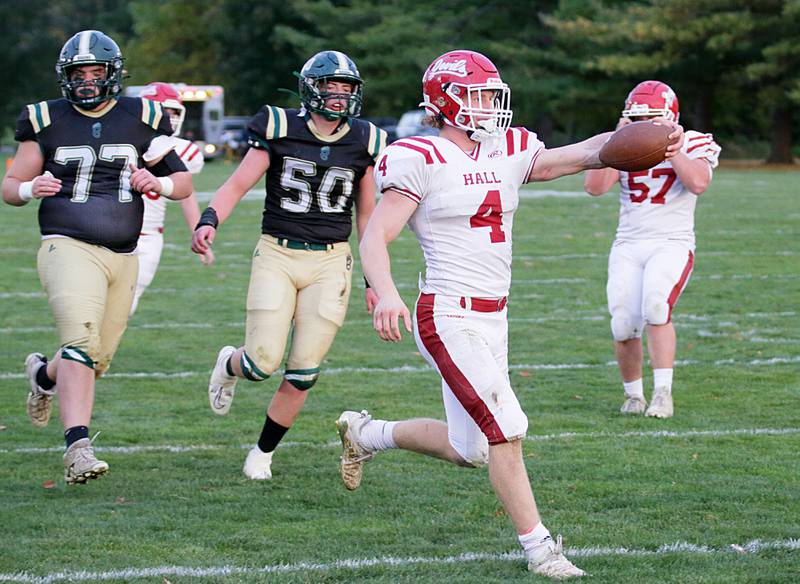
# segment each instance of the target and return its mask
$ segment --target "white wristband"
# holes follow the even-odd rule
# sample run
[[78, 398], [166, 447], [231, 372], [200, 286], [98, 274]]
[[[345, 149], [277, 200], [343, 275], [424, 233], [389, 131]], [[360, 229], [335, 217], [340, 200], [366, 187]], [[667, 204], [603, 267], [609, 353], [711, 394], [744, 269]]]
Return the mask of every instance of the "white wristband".
[[20, 184], [18, 191], [18, 195], [20, 199], [24, 202], [30, 201], [33, 197], [32, 189], [33, 185], [33, 181], [27, 181]]
[[172, 193], [174, 189], [174, 184], [172, 179], [168, 177], [157, 177], [160, 184], [160, 193], [162, 196], [169, 197]]

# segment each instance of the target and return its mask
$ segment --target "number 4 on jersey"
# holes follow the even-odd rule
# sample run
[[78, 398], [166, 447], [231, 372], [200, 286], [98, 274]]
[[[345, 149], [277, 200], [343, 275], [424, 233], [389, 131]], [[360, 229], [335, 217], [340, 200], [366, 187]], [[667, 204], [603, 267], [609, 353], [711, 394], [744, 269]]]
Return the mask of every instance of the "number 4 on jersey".
[[477, 228], [490, 227], [490, 239], [492, 243], [501, 243], [506, 241], [505, 235], [502, 229], [502, 216], [503, 210], [499, 190], [490, 190], [479, 207], [476, 214], [470, 218], [470, 228]]

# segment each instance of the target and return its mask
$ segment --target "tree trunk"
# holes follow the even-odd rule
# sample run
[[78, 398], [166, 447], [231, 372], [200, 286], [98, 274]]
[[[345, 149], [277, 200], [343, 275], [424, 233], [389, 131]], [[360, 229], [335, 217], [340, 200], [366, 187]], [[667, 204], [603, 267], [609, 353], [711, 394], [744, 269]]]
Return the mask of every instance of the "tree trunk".
[[792, 111], [789, 105], [785, 103], [779, 103], [773, 111], [772, 124], [770, 135], [770, 153], [766, 164], [793, 164], [792, 149]]
[[714, 130], [712, 125], [713, 115], [713, 107], [715, 96], [714, 86], [711, 84], [706, 84], [700, 94], [695, 104], [693, 120], [693, 125], [688, 129], [692, 129], [703, 132], [709, 132]]

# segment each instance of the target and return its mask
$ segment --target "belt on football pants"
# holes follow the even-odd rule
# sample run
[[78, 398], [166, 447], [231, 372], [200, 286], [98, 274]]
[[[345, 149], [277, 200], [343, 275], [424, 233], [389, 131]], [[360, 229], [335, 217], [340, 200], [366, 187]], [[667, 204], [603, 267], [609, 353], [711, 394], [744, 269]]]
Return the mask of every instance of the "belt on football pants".
[[289, 249], [317, 251], [325, 251], [332, 250], [334, 244], [328, 244], [314, 243], [295, 241], [283, 238], [277, 238], [276, 236], [275, 241], [278, 245]]
[[459, 303], [461, 307], [470, 310], [480, 312], [499, 312], [503, 310], [507, 303], [507, 297], [497, 298], [479, 298], [461, 297]]

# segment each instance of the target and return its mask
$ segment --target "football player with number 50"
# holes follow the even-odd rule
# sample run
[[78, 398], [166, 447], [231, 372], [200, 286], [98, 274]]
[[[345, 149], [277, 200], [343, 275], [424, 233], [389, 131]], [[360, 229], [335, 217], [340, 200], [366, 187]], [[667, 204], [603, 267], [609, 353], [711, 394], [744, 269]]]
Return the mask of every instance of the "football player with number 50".
[[[591, 196], [601, 196], [616, 183], [620, 182], [620, 210], [618, 227], [608, 262], [607, 300], [616, 355], [623, 382], [625, 399], [620, 411], [624, 414], [641, 415], [658, 418], [670, 418], [673, 414], [672, 383], [676, 344], [676, 334], [671, 319], [673, 307], [687, 284], [693, 268], [695, 247], [694, 214], [698, 196], [708, 188], [721, 150], [711, 134], [687, 130], [683, 147], [677, 154], [648, 170], [625, 172], [609, 168], [588, 171], [585, 176], [584, 188]], [[677, 122], [679, 117], [678, 99], [673, 90], [662, 82], [650, 80], [639, 83], [628, 96], [617, 127], [657, 117]], [[642, 371], [643, 349], [641, 336], [644, 330], [647, 335], [647, 346], [653, 371], [654, 385], [650, 406], [646, 402], [643, 390]]]
[[[207, 391], [212, 412], [221, 415], [228, 414], [238, 378], [261, 382], [278, 370], [291, 330], [291, 344], [283, 378], [269, 405], [259, 440], [246, 457], [243, 473], [253, 480], [270, 479], [273, 451], [294, 422], [320, 373], [320, 366], [344, 320], [350, 295], [353, 260], [348, 241], [351, 231], [354, 205], [358, 233], [360, 237], [375, 206], [374, 161], [386, 143], [386, 132], [358, 118], [362, 109], [363, 83], [355, 63], [344, 53], [327, 49], [310, 58], [298, 74], [301, 109], [285, 109], [264, 105], [248, 125], [250, 149], [235, 172], [221, 187], [202, 216], [193, 236], [192, 249], [197, 253], [207, 253], [218, 231], [239, 201], [266, 173], [266, 193], [260, 238], [253, 253], [250, 283], [247, 299], [246, 339], [243, 347], [224, 346], [219, 352]], [[373, 291], [367, 286], [365, 299], [369, 311], [376, 301]]]

